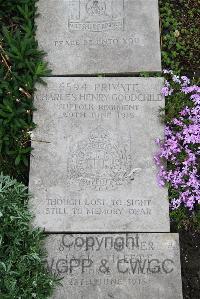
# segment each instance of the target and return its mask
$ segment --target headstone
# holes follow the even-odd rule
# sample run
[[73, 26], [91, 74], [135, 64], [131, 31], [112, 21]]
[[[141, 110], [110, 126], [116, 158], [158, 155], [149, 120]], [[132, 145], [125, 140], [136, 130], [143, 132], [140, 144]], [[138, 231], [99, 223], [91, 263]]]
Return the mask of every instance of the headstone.
[[38, 11], [40, 15], [36, 20], [37, 28], [37, 38], [39, 45], [47, 54], [47, 60], [54, 75], [60, 75], [110, 73], [123, 73], [149, 71], [161, 71], [160, 39], [159, 32], [159, 23], [158, 0], [58, 0], [40, 0], [38, 3]]
[[39, 85], [35, 97], [34, 105], [38, 109], [34, 114], [34, 121], [38, 125], [32, 143], [34, 150], [31, 158], [30, 181], [30, 190], [34, 195], [31, 205], [35, 215], [35, 224], [44, 228], [49, 232], [123, 232], [127, 231], [140, 232], [169, 232], [169, 223], [167, 190], [158, 187], [156, 176], [157, 171], [153, 159], [156, 150], [155, 139], [163, 136], [163, 128], [158, 117], [159, 109], [164, 107], [164, 100], [160, 93], [163, 82], [163, 78], [79, 78], [75, 77], [61, 78], [50, 77], [45, 79], [48, 85], [44, 86]]
[[63, 278], [60, 283], [64, 286], [56, 289], [52, 299], [108, 299], [112, 298], [117, 299], [143, 299], [147, 298], [160, 299], [182, 299], [181, 272], [179, 254], [179, 243], [177, 234], [142, 233], [136, 234], [84, 234], [76, 235], [58, 234], [49, 236], [46, 245], [48, 252], [47, 266], [50, 271]]

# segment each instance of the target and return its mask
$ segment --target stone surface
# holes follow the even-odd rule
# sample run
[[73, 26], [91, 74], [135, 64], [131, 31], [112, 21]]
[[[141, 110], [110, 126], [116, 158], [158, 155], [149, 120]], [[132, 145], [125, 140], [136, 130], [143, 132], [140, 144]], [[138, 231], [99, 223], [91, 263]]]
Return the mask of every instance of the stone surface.
[[63, 287], [59, 286], [55, 291], [52, 299], [108, 299], [112, 298], [117, 299], [144, 299], [148, 298], [159, 299], [182, 299], [181, 271], [179, 253], [179, 242], [177, 234], [140, 233], [138, 234], [94, 234], [68, 235], [64, 234], [50, 235], [47, 240], [48, 259], [47, 263], [49, 270], [63, 278], [62, 283]]
[[54, 75], [85, 74], [108, 73], [120, 73], [150, 71], [161, 71], [160, 45], [158, 3], [158, 0], [58, 0], [39, 0], [38, 5], [40, 16], [36, 20], [38, 28], [37, 35], [37, 39], [41, 48], [48, 54], [47, 58]]
[[101, 231], [169, 232], [169, 225], [167, 190], [158, 187], [156, 176], [157, 171], [153, 159], [154, 154], [158, 150], [154, 139], [163, 137], [163, 128], [158, 117], [159, 108], [164, 106], [164, 100], [160, 94], [161, 87], [163, 83], [163, 78], [52, 78], [46, 78], [47, 86], [38, 86], [38, 90], [35, 95], [35, 104], [37, 111], [34, 115], [34, 120], [38, 127], [34, 132], [32, 143], [34, 150], [31, 159], [30, 182], [30, 190], [33, 194], [32, 207], [36, 216], [35, 223], [50, 232], [65, 232], [76, 231], [80, 232]]

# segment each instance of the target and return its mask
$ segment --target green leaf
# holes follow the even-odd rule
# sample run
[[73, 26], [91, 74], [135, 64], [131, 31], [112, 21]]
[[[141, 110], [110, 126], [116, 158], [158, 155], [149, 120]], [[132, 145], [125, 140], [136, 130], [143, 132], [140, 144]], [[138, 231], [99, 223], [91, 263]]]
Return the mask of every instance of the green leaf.
[[15, 164], [16, 166], [20, 164], [21, 160], [21, 155], [18, 155], [15, 160]]
[[0, 270], [2, 268], [6, 273], [7, 269], [5, 263], [1, 262], [0, 263]]

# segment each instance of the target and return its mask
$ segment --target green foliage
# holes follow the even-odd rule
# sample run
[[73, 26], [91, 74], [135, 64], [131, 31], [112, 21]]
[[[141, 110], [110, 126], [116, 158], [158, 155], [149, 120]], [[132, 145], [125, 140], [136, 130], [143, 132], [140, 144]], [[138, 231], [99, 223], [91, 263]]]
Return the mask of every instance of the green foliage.
[[[173, 70], [174, 74], [179, 75], [186, 75], [191, 78], [194, 84], [199, 84], [200, 49], [199, 37], [200, 33], [199, 27], [200, 9], [200, 0], [159, 0], [160, 10], [161, 32], [162, 68]], [[187, 228], [191, 227], [196, 229], [200, 227], [200, 210], [198, 206], [191, 214], [186, 208], [180, 208], [170, 212], [170, 214], [172, 221], [178, 228], [183, 227]], [[162, 118], [167, 122], [177, 117], [182, 108], [185, 106], [191, 107], [191, 102], [186, 95], [180, 92], [176, 92], [171, 96], [166, 99], [165, 114]], [[169, 186], [169, 199], [175, 196], [173, 193], [171, 188]], [[167, 76], [166, 79], [170, 80]]]
[[171, 69], [177, 74], [181, 73], [181, 74], [193, 76], [198, 76], [199, 67], [200, 63], [200, 59], [199, 28], [200, 6], [200, 0], [159, 0], [160, 8], [161, 32], [162, 56], [162, 62], [163, 68]]
[[161, 75], [161, 73], [159, 72], [153, 72], [155, 73], [149, 72], [141, 72], [140, 74], [139, 72], [139, 77], [145, 77], [143, 78], [154, 77], [160, 77]]
[[45, 252], [41, 249], [44, 239], [44, 234], [38, 229], [30, 229], [30, 222], [32, 219], [27, 207], [28, 201], [27, 187], [7, 176], [0, 175], [0, 299], [23, 299], [36, 298], [41, 299], [48, 298], [52, 293], [53, 287], [56, 282], [56, 278], [49, 274], [45, 268], [44, 264]]
[[28, 166], [29, 156], [31, 150], [30, 143], [30, 132], [35, 126], [32, 120], [32, 114], [34, 110], [33, 103], [33, 95], [35, 83], [42, 80], [39, 78], [49, 74], [46, 62], [43, 61], [44, 53], [38, 50], [38, 44], [35, 38], [35, 32], [36, 28], [34, 24], [34, 18], [36, 13], [35, 4], [36, 0], [7, 0], [9, 1], [0, 0], [0, 26], [2, 29], [0, 35], [0, 52], [2, 64], [0, 66], [0, 168], [9, 175], [13, 175], [21, 180], [26, 178], [26, 167]]
[[189, 212], [187, 208], [183, 207], [181, 207], [176, 210], [170, 212], [170, 216], [172, 223], [176, 227], [179, 229], [183, 228], [187, 230], [191, 229], [199, 231], [200, 229], [200, 205], [198, 205], [194, 211], [190, 212]]
[[[165, 78], [170, 84], [170, 85], [174, 92], [169, 96], [167, 97], [165, 97], [165, 107], [163, 117], [163, 121], [164, 119], [165, 123], [170, 122], [170, 121], [178, 116], [179, 116], [179, 112], [186, 106], [190, 108], [193, 107], [193, 103], [188, 95], [182, 92], [181, 91], [179, 85], [178, 85], [172, 81], [171, 75], [167, 74], [165, 74]], [[190, 81], [193, 82], [196, 84], [198, 84], [199, 80], [197, 78], [194, 82], [194, 80]]]
[[[30, 132], [34, 129], [35, 125], [32, 120], [34, 87], [36, 82], [42, 82], [40, 77], [49, 74], [46, 63], [42, 60], [44, 56], [43, 52], [38, 50], [38, 45], [35, 39], [35, 30], [34, 19], [36, 12], [35, 6], [36, 0], [0, 0], [0, 54], [1, 58], [0, 73], [0, 168], [3, 172], [14, 176], [20, 180], [27, 181], [29, 157], [31, 151], [30, 140]], [[45, 269], [44, 262], [45, 254], [42, 248], [45, 235], [38, 229], [31, 229], [31, 223], [32, 217], [28, 210], [28, 199], [27, 188], [22, 184], [0, 174], [0, 299], [22, 299], [35, 298], [44, 299], [51, 295], [56, 279]]]

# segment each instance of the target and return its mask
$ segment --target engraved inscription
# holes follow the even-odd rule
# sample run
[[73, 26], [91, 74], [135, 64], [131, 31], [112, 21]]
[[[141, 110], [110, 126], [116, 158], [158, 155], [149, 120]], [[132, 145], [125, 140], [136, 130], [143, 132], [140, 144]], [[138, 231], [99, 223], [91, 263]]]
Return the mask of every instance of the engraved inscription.
[[[116, 198], [108, 199], [110, 198], [105, 199], [100, 197], [96, 198], [90, 198], [80, 199], [76, 194], [71, 192], [68, 198], [48, 198], [47, 201], [45, 213], [48, 215], [58, 215], [63, 216], [67, 215], [72, 216], [90, 216], [94, 215], [99, 218], [105, 215], [116, 216], [116, 215], [121, 216], [128, 216], [135, 217], [139, 216], [146, 217], [150, 217], [152, 214], [152, 204], [151, 200], [140, 200], [142, 201], [132, 199], [128, 199], [124, 202], [120, 199]], [[101, 186], [102, 190], [105, 190], [105, 186]]]
[[[76, 237], [72, 235], [67, 235], [63, 234], [59, 243], [59, 254], [66, 254], [66, 259], [62, 259], [58, 256], [46, 261], [48, 269], [57, 275], [64, 274], [68, 275], [79, 274], [82, 276], [89, 274], [90, 275], [94, 274], [100, 277], [108, 274], [114, 276], [125, 276], [126, 279], [133, 275], [146, 276], [146, 282], [151, 280], [153, 275], [159, 274], [166, 275], [175, 272], [175, 261], [170, 257], [162, 257], [156, 256], [156, 244], [155, 240], [146, 240], [139, 237], [139, 234], [130, 234], [115, 235], [111, 236], [105, 235], [90, 236], [84, 235], [79, 235]], [[131, 281], [127, 279], [126, 283], [129, 284]], [[124, 251], [128, 251], [125, 255]], [[177, 245], [175, 244], [172, 249]]]
[[91, 0], [79, 1], [75, 0], [69, 2], [69, 14], [68, 27], [70, 31], [91, 31], [95, 32], [112, 31], [119, 31], [124, 30], [124, 0], [118, 0], [118, 5], [117, 10], [114, 3], [112, 0]]
[[[49, 237], [47, 241], [48, 258], [45, 262], [49, 271], [63, 278], [63, 287], [55, 294], [55, 298], [65, 298], [64, 294], [72, 299], [101, 298], [134, 298], [140, 299], [147, 298], [151, 294], [154, 299], [164, 298], [169, 299], [174, 298], [181, 299], [180, 263], [178, 259], [179, 252], [177, 241], [177, 236], [162, 234], [147, 234], [127, 233], [125, 234], [80, 234], [76, 235], [62, 234]], [[165, 245], [167, 241], [173, 243], [172, 247], [169, 250]], [[97, 296], [101, 293], [101, 297]], [[174, 286], [174, 279], [176, 283]]]

